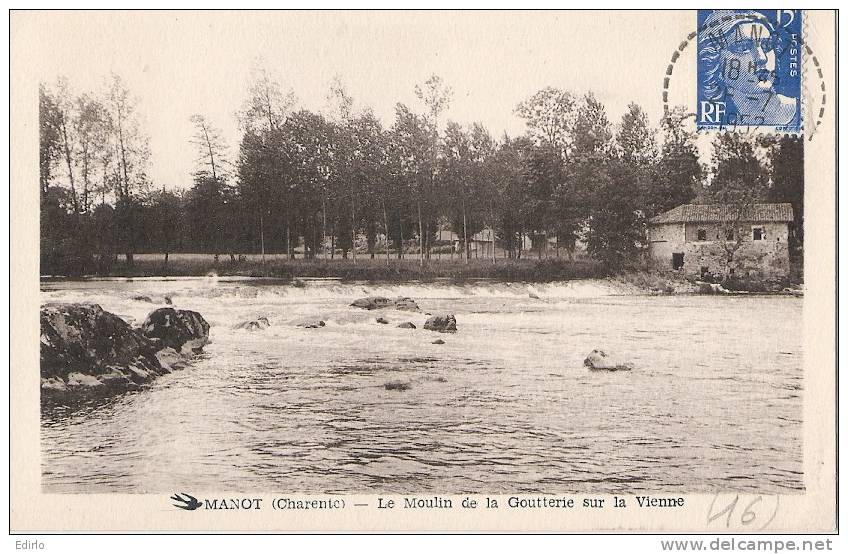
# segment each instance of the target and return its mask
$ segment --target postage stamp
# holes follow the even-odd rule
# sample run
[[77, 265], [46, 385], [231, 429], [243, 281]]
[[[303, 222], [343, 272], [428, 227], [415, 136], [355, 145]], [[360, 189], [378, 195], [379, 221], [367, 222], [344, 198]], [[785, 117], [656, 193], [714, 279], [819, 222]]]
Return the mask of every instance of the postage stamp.
[[780, 132], [797, 133], [802, 131], [801, 81], [802, 67], [802, 10], [698, 10], [697, 62], [697, 129], [720, 130], [728, 127], [753, 126], [772, 129]]

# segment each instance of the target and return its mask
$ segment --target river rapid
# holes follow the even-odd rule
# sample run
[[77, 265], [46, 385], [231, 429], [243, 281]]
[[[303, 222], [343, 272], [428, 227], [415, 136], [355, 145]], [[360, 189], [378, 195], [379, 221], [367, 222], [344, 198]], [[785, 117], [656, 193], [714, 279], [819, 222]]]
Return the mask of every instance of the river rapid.
[[[802, 298], [768, 296], [653, 296], [628, 294], [605, 280], [531, 285], [502, 283], [385, 285], [308, 281], [297, 286], [272, 281], [207, 278], [42, 282], [42, 302], [94, 302], [137, 326], [167, 293], [176, 307], [198, 311], [211, 323], [210, 344], [189, 366], [159, 378], [143, 389], [80, 405], [44, 407], [41, 416], [42, 487], [48, 493], [155, 493], [227, 491], [309, 493], [603, 493], [649, 491], [706, 492], [730, 490], [787, 493], [802, 491]], [[365, 311], [348, 305], [363, 295], [411, 296], [423, 312]], [[596, 347], [634, 364], [631, 372], [591, 372], [582, 361]], [[424, 330], [425, 312], [454, 312], [459, 332], [442, 334]], [[234, 330], [239, 321], [267, 316], [272, 327], [261, 331]], [[309, 330], [296, 324], [317, 317], [327, 326]], [[403, 321], [412, 321], [418, 329], [396, 328]], [[132, 297], [148, 295], [155, 303]]]

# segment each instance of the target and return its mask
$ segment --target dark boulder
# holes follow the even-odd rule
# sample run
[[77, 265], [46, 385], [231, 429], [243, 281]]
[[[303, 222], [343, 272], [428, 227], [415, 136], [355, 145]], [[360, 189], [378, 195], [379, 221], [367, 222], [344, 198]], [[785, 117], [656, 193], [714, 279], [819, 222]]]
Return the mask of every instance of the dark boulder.
[[451, 314], [442, 314], [440, 315], [434, 315], [428, 318], [423, 327], [428, 330], [440, 332], [457, 332], [455, 315]]
[[432, 340], [432, 344], [441, 345], [445, 344], [445, 341], [441, 339], [437, 339], [433, 341]]
[[404, 322], [397, 325], [398, 328], [411, 329], [416, 329], [416, 326], [411, 322]]
[[144, 336], [119, 317], [104, 310], [97, 304], [47, 304], [40, 309], [41, 336], [40, 347], [42, 390], [46, 392], [114, 386], [125, 383], [141, 383], [167, 372], [156, 357], [157, 343]]
[[178, 352], [187, 353], [198, 353], [208, 341], [208, 336], [210, 327], [208, 323], [199, 313], [189, 310], [177, 310], [173, 308], [159, 308], [149, 314], [141, 326], [141, 331], [147, 338], [156, 340], [161, 348], [171, 347]]
[[388, 324], [389, 322], [388, 320], [382, 317], [377, 317], [376, 320], [377, 323], [384, 324]]
[[380, 309], [394, 309], [408, 311], [418, 311], [420, 310], [417, 304], [413, 299], [406, 297], [400, 297], [396, 299], [392, 299], [380, 296], [372, 296], [358, 299], [353, 302], [351, 306], [369, 310]]
[[407, 382], [399, 381], [389, 381], [384, 384], [384, 388], [387, 390], [392, 390], [403, 391], [411, 389], [411, 384]]
[[416, 302], [412, 298], [406, 297], [400, 297], [394, 300], [394, 308], [398, 310], [409, 311], [420, 311], [420, 309]]
[[633, 369], [633, 365], [628, 362], [624, 362], [614, 359], [602, 350], [594, 349], [587, 357], [584, 361], [584, 366], [585, 366], [592, 370], [619, 371], [629, 371]]

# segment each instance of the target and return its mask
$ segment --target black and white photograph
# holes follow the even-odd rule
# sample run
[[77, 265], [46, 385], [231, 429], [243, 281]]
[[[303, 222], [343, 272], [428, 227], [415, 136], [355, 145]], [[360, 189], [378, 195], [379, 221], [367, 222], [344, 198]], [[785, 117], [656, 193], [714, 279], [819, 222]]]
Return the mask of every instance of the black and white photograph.
[[[832, 12], [741, 10], [559, 12], [133, 11], [16, 11], [11, 14], [12, 76], [23, 71], [28, 88], [12, 101], [26, 106], [33, 153], [13, 160], [12, 206], [18, 189], [32, 200], [26, 255], [34, 261], [26, 318], [39, 314], [38, 339], [14, 342], [27, 361], [12, 365], [12, 380], [24, 382], [36, 424], [26, 435], [33, 492], [57, 502], [91, 496], [149, 498], [158, 518], [181, 518], [196, 510], [301, 509], [299, 502], [373, 517], [391, 501], [401, 510], [457, 509], [466, 497], [502, 509], [546, 514], [654, 508], [704, 509], [695, 525], [721, 532], [723, 523], [740, 531], [833, 528], [834, 475], [834, 314], [835, 122]], [[787, 507], [816, 493], [823, 517], [798, 520]], [[768, 109], [793, 124], [777, 128], [765, 118], [730, 111]], [[41, 42], [23, 70], [15, 51], [36, 37]], [[810, 309], [821, 314], [821, 336], [810, 336]], [[716, 91], [699, 105], [706, 70]], [[812, 412], [825, 438], [809, 439]], [[16, 161], [25, 160], [27, 180], [15, 179]], [[80, 529], [109, 528], [108, 515], [98, 521]], [[244, 503], [262, 494], [267, 504]]]

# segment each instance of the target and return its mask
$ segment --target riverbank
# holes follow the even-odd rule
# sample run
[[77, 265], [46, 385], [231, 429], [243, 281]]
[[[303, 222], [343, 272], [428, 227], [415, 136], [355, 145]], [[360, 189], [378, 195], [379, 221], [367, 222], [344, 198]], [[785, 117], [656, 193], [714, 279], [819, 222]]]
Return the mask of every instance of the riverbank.
[[[548, 283], [592, 280], [612, 284], [629, 294], [695, 294], [704, 292], [698, 281], [671, 274], [658, 273], [635, 269], [614, 272], [599, 262], [583, 257], [573, 260], [554, 257], [540, 260], [536, 258], [485, 260], [473, 258], [466, 263], [460, 258], [432, 258], [423, 264], [413, 254], [404, 259], [359, 257], [355, 262], [351, 259], [289, 259], [283, 255], [268, 255], [264, 261], [257, 254], [234, 260], [221, 256], [217, 262], [211, 254], [171, 254], [166, 264], [162, 254], [138, 254], [131, 266], [120, 258], [107, 273], [77, 277], [70, 279], [107, 278], [181, 278], [200, 277], [273, 279], [279, 283], [302, 287], [306, 281], [315, 279], [392, 284], [443, 282], [459, 284], [478, 281], [489, 281], [503, 283]], [[774, 294], [796, 292], [803, 287], [803, 278], [781, 281], [768, 281], [756, 279], [737, 280], [721, 283], [726, 292]], [[43, 281], [68, 280], [67, 276], [41, 276]]]
[[281, 255], [267, 256], [264, 262], [259, 256], [253, 255], [232, 261], [226, 256], [221, 256], [217, 262], [212, 255], [188, 254], [171, 254], [166, 264], [162, 254], [137, 254], [131, 266], [121, 259], [106, 272], [89, 277], [203, 277], [208, 275], [271, 278], [295, 282], [299, 278], [334, 278], [347, 281], [403, 282], [445, 280], [460, 282], [475, 279], [488, 279], [500, 281], [546, 282], [608, 277], [609, 272], [601, 263], [586, 259], [570, 261], [566, 258], [532, 259], [501, 259], [495, 260], [471, 259], [466, 263], [457, 257], [430, 258], [422, 265], [417, 257], [410, 255], [406, 259], [358, 257], [356, 261], [349, 259], [288, 259]]

